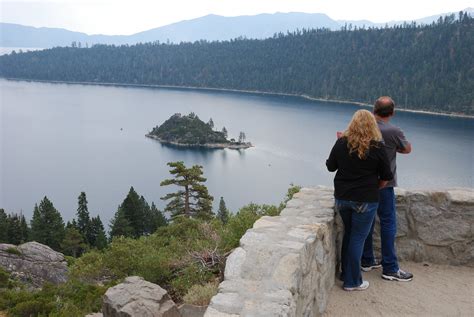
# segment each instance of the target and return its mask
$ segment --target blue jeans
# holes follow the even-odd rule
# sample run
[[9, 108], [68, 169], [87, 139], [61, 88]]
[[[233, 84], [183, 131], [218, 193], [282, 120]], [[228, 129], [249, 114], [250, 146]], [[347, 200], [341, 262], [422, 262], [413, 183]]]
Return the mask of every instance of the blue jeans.
[[361, 259], [364, 243], [369, 233], [372, 224], [374, 220], [376, 211], [379, 203], [367, 203], [343, 200], [336, 199], [336, 209], [340, 214], [344, 224], [344, 234], [341, 253], [342, 275], [344, 282], [344, 287], [357, 287], [362, 284], [361, 265]]
[[[398, 272], [399, 268], [396, 254], [395, 239], [397, 230], [396, 211], [394, 189], [393, 187], [387, 187], [379, 190], [379, 206], [377, 210], [377, 213], [380, 220], [380, 227], [381, 247], [382, 259], [383, 273], [389, 273]], [[375, 259], [373, 251], [373, 241], [372, 234], [374, 229], [375, 219], [374, 220], [369, 235], [365, 241], [364, 250], [362, 258], [363, 263], [371, 264], [374, 263]]]

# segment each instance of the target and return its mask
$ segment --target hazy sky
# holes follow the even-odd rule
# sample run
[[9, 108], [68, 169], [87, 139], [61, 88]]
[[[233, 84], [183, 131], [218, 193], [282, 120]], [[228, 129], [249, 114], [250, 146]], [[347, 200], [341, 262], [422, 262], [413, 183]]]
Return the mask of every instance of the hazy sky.
[[91, 34], [130, 34], [187, 19], [191, 19], [212, 13], [225, 16], [252, 15], [262, 13], [289, 12], [324, 13], [334, 19], [349, 19], [356, 20], [365, 19], [375, 22], [385, 22], [393, 20], [410, 20], [446, 12], [456, 12], [465, 8], [474, 6], [474, 0], [318, 0], [14, 0], [13, 0], [1, 0], [0, 21], [35, 26], [59, 27]]

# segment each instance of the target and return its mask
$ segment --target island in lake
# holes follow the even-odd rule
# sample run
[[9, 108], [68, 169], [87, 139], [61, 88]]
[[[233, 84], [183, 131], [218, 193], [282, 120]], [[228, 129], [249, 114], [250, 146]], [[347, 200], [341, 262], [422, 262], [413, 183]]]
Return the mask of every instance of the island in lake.
[[188, 115], [183, 115], [176, 113], [167, 120], [161, 125], [156, 127], [145, 136], [157, 140], [162, 143], [186, 147], [201, 147], [221, 149], [223, 148], [236, 149], [245, 149], [253, 146], [250, 142], [245, 142], [246, 136], [244, 132], [240, 132], [238, 140], [233, 139], [235, 138], [228, 139], [227, 131], [224, 126], [221, 131], [215, 131], [212, 118], [206, 123], [199, 119], [193, 112]]

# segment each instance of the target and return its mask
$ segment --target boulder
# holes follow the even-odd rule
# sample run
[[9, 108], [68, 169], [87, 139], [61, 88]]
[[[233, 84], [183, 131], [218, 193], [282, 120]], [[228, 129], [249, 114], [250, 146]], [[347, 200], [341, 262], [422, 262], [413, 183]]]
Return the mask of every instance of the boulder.
[[155, 284], [146, 281], [142, 278], [137, 276], [134, 276], [125, 278], [124, 282], [108, 289], [103, 298], [102, 312], [104, 317], [182, 317], [177, 307], [170, 297], [166, 290]]
[[18, 246], [7, 244], [0, 244], [0, 265], [12, 275], [22, 281], [27, 282], [35, 287], [40, 287], [46, 282], [57, 284], [63, 283], [67, 281], [68, 268], [67, 263], [63, 254], [55, 251], [48, 246], [35, 242], [28, 242]]

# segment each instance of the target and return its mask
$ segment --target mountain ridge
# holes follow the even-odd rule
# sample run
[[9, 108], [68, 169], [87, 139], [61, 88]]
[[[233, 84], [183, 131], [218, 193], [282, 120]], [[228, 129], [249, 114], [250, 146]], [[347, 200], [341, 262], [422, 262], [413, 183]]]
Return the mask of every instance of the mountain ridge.
[[[227, 17], [214, 14], [210, 14], [197, 18], [177, 22], [128, 35], [117, 35], [89, 34], [82, 32], [72, 31], [62, 28], [36, 27], [17, 24], [0, 22], [0, 47], [49, 48], [57, 46], [70, 46], [72, 42], [90, 45], [97, 44], [113, 44], [118, 45], [127, 44], [131, 45], [139, 43], [156, 41], [176, 43], [203, 40], [213, 41], [218, 40], [228, 40], [241, 37], [255, 39], [269, 38], [275, 34], [290, 32], [300, 29], [328, 28], [332, 30], [337, 30], [349, 24], [359, 27], [381, 27], [388, 25], [402, 24], [409, 21], [391, 21], [383, 23], [375, 23], [368, 20], [334, 20], [324, 13], [282, 12], [277, 12], [272, 14], [268, 13]], [[413, 21], [426, 24], [436, 21], [439, 17], [448, 15], [454, 12], [449, 12], [422, 18]], [[469, 7], [461, 11], [468, 12], [471, 16], [474, 12], [473, 8]]]

